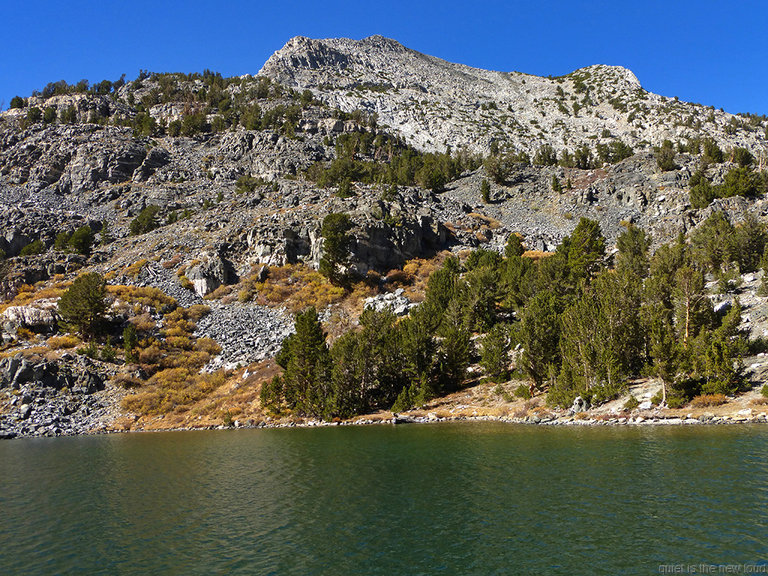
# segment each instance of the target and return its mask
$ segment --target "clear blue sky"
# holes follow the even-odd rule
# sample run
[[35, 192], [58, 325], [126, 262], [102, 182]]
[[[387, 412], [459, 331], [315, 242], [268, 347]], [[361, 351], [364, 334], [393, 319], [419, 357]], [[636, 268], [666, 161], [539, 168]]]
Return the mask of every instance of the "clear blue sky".
[[124, 72], [132, 80], [141, 68], [158, 72], [215, 70], [226, 76], [257, 72], [268, 57], [292, 36], [361, 38], [375, 33], [391, 37], [411, 48], [452, 61], [483, 68], [543, 75], [560, 75], [590, 64], [619, 64], [632, 69], [647, 90], [736, 112], [768, 113], [768, 1], [746, 0], [736, 3], [709, 0], [583, 1], [536, 0], [471, 2], [450, 0], [427, 2], [395, 0], [374, 3], [332, 0], [260, 1], [147, 1], [39, 0], [33, 3], [7, 1], [2, 11], [3, 53], [0, 62], [0, 102], [5, 110], [14, 94], [24, 96], [52, 81], [115, 80]]

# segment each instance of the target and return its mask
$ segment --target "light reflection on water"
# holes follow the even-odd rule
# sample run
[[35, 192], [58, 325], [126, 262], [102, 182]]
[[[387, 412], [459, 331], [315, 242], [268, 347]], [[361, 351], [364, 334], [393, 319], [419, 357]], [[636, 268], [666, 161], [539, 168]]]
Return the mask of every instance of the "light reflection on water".
[[0, 443], [0, 573], [8, 574], [657, 574], [659, 564], [753, 564], [768, 560], [768, 429], [759, 426], [571, 429], [464, 423], [415, 426], [135, 434], [98, 437], [18, 440]]

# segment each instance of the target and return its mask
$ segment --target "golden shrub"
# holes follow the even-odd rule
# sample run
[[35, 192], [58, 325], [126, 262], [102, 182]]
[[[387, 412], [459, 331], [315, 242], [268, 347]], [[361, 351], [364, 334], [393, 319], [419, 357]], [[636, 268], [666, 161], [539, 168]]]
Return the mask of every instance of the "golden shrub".
[[18, 340], [30, 340], [35, 338], [36, 334], [32, 331], [24, 327], [18, 327], [16, 330], [16, 336]]
[[148, 259], [141, 259], [122, 269], [125, 276], [130, 276], [134, 278], [137, 278], [141, 271], [148, 263]]
[[195, 344], [195, 349], [201, 352], [204, 352], [212, 356], [219, 354], [221, 352], [221, 348], [216, 341], [210, 338], [198, 338]]
[[186, 309], [186, 317], [193, 321], [196, 321], [210, 313], [210, 307], [202, 304], [195, 304]]
[[54, 336], [50, 337], [47, 341], [48, 346], [52, 349], [56, 350], [61, 349], [68, 349], [73, 348], [79, 345], [81, 341], [75, 335], [66, 335], [58, 336]]
[[174, 348], [185, 350], [190, 350], [194, 348], [194, 343], [188, 336], [184, 335], [182, 336], [172, 336], [166, 338], [166, 343], [169, 347]]
[[725, 395], [721, 394], [703, 394], [693, 398], [690, 403], [692, 407], [708, 407], [721, 405], [726, 403], [727, 399]]
[[129, 322], [134, 325], [135, 329], [139, 332], [147, 332], [153, 330], [157, 327], [156, 323], [149, 313], [144, 313], [133, 317], [129, 319]]
[[160, 361], [163, 356], [163, 351], [157, 344], [153, 344], [148, 347], [140, 350], [139, 355], [139, 362], [143, 365], [152, 365], [156, 364]]

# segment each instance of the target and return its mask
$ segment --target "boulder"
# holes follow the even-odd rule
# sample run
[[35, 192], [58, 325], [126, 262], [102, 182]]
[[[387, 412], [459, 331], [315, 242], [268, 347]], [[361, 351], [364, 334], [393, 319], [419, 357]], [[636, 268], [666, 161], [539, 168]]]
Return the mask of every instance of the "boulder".
[[589, 402], [581, 397], [582, 396], [577, 396], [574, 401], [570, 410], [574, 413], [578, 413], [587, 411], [590, 407]]
[[217, 289], [219, 286], [230, 283], [233, 276], [232, 265], [223, 258], [220, 253], [214, 252], [205, 252], [198, 259], [201, 261], [187, 270], [185, 275], [192, 282], [195, 291], [198, 296], [202, 297]]
[[43, 332], [50, 332], [54, 330], [56, 325], [56, 314], [57, 306], [55, 301], [51, 300], [42, 300], [29, 305], [19, 306], [12, 306], [8, 308], [0, 314], [0, 328], [6, 332], [12, 332], [21, 327]]

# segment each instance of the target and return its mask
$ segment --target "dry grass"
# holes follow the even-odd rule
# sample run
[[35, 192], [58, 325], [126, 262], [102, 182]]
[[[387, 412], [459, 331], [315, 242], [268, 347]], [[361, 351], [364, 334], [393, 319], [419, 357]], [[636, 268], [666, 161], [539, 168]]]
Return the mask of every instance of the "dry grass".
[[303, 264], [290, 264], [282, 267], [270, 268], [267, 279], [263, 282], [259, 282], [255, 274], [245, 279], [241, 283], [238, 296], [241, 302], [251, 301], [255, 297], [259, 304], [270, 306], [284, 305], [292, 311], [297, 312], [311, 306], [319, 309], [343, 299], [345, 295], [344, 289], [333, 285], [320, 273]]
[[726, 403], [727, 399], [725, 395], [721, 394], [705, 394], [694, 397], [690, 402], [690, 406], [696, 408], [718, 406]]
[[123, 407], [130, 407], [138, 414], [142, 414], [137, 421], [124, 422], [125, 428], [162, 429], [185, 427], [198, 428], [232, 424], [235, 420], [257, 422], [264, 421], [259, 399], [261, 385], [281, 370], [273, 361], [269, 360], [229, 374], [221, 372], [211, 375], [193, 376], [191, 380], [184, 380], [184, 374], [177, 371], [167, 371], [159, 373], [148, 382], [145, 388], [127, 396]]
[[33, 331], [27, 328], [23, 327], [18, 327], [16, 330], [16, 338], [21, 341], [25, 341], [35, 339], [36, 335]]
[[171, 269], [175, 267], [180, 263], [182, 258], [181, 254], [176, 253], [171, 259], [161, 262], [161, 266], [167, 270]]
[[40, 282], [34, 286], [27, 284], [22, 285], [17, 289], [17, 293], [13, 299], [7, 302], [0, 304], [0, 313], [13, 306], [24, 306], [40, 300], [51, 300], [59, 298], [63, 293], [72, 283], [70, 282], [58, 282], [52, 285], [48, 285], [44, 282]]
[[[123, 398], [123, 408], [141, 416], [184, 413], [192, 405], [201, 400], [224, 383], [227, 375], [221, 371], [202, 375], [200, 371], [220, 350], [218, 344], [210, 338], [194, 339], [195, 322], [211, 311], [206, 305], [196, 305], [187, 309], [177, 308], [164, 316], [160, 339], [145, 338], [140, 341], [137, 351], [139, 365], [151, 378], [135, 392]], [[135, 377], [121, 377], [120, 381], [125, 388], [136, 388]]]
[[472, 212], [467, 215], [470, 217], [481, 222], [483, 226], [485, 226], [491, 230], [495, 230], [501, 227], [501, 223], [496, 219], [492, 217], [474, 212]]
[[77, 346], [82, 342], [79, 338], [73, 335], [66, 334], [66, 335], [48, 337], [47, 344], [52, 350], [66, 349], [70, 349]]
[[172, 306], [176, 304], [175, 299], [167, 295], [159, 289], [152, 287], [142, 287], [119, 285], [108, 285], [107, 291], [116, 298], [130, 304], [138, 304], [144, 307], [156, 309], [160, 309], [166, 306]]
[[183, 367], [176, 367], [163, 370], [153, 375], [140, 391], [125, 397], [123, 401], [123, 408], [140, 415], [151, 416], [160, 414], [181, 413], [188, 411], [191, 406], [207, 396], [225, 382], [226, 376], [222, 371], [211, 374], [195, 374]]
[[134, 279], [138, 277], [141, 271], [148, 263], [148, 259], [141, 259], [125, 267], [122, 271], [123, 275], [133, 277]]
[[430, 259], [425, 259], [417, 258], [407, 261], [403, 268], [403, 272], [408, 276], [409, 281], [407, 286], [403, 286], [407, 297], [414, 302], [419, 302], [423, 300], [426, 291], [428, 279], [432, 272], [440, 268], [451, 253], [447, 250], [439, 253], [434, 257]]
[[550, 252], [546, 252], [535, 250], [528, 250], [523, 253], [522, 257], [529, 258], [535, 261], [545, 258], [551, 257], [554, 253]]
[[149, 332], [155, 329], [157, 326], [156, 322], [148, 312], [131, 317], [129, 321], [134, 327], [138, 332]]
[[231, 285], [221, 285], [213, 291], [205, 296], [204, 299], [209, 300], [218, 300], [223, 298], [231, 294], [235, 289], [235, 287]]
[[194, 290], [194, 285], [192, 281], [186, 276], [182, 274], [179, 278], [180, 283], [183, 288], [192, 291]]

